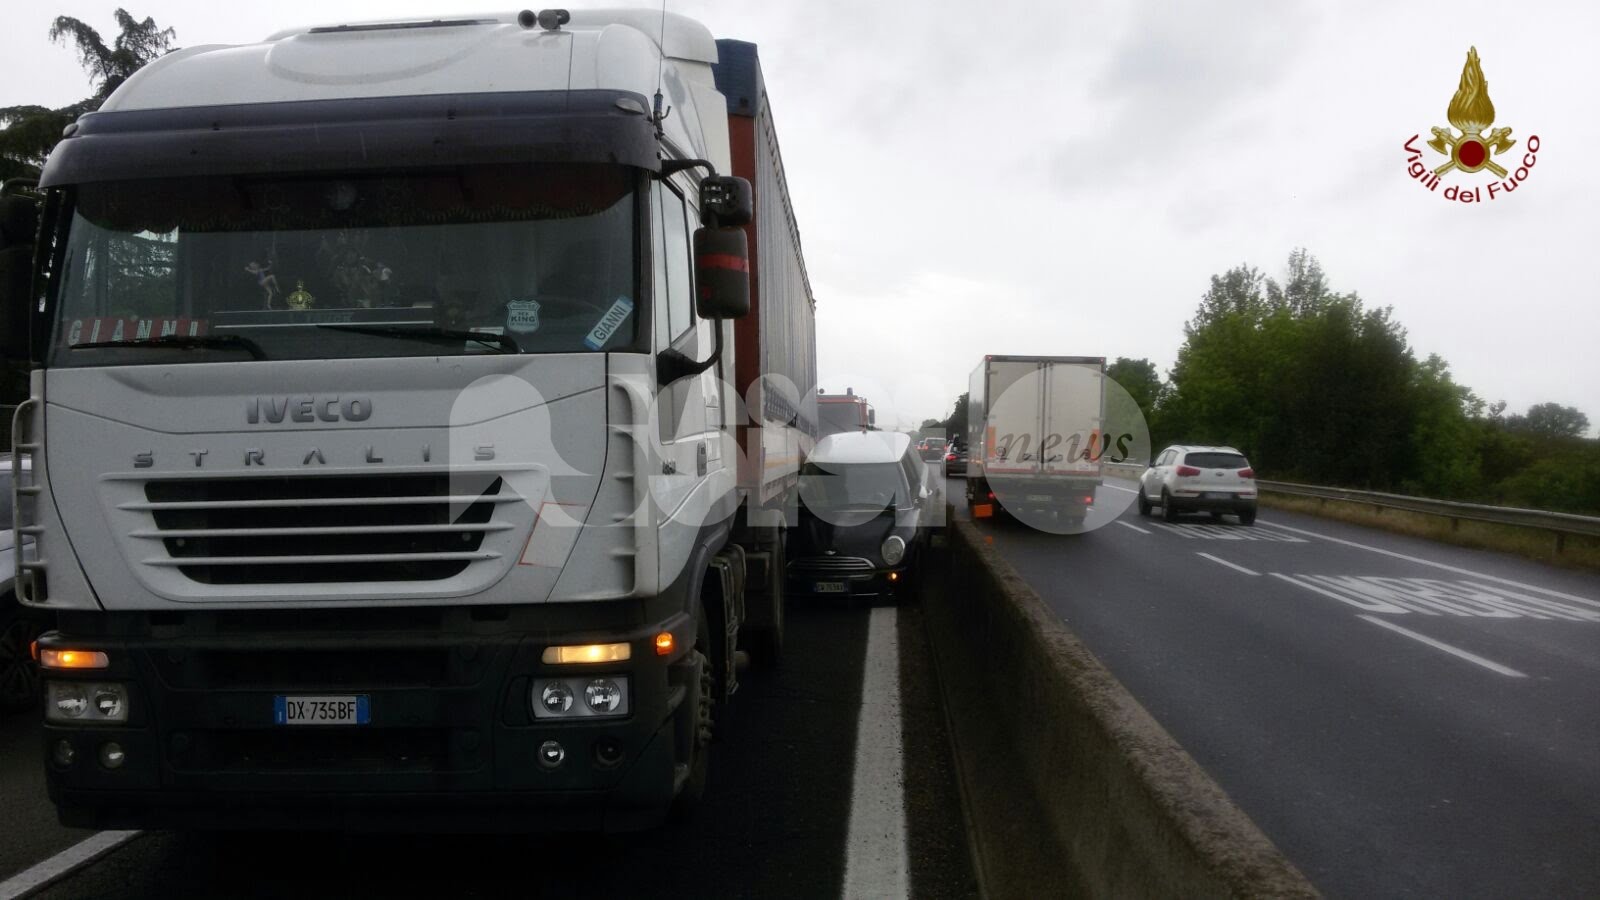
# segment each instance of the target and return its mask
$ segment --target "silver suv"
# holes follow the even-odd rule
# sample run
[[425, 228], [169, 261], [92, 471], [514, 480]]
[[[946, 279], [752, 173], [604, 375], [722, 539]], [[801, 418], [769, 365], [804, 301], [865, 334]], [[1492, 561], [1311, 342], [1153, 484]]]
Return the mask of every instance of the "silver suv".
[[1161, 506], [1164, 520], [1175, 521], [1181, 512], [1207, 511], [1217, 520], [1227, 513], [1236, 514], [1243, 525], [1253, 525], [1257, 510], [1257, 490], [1253, 470], [1245, 456], [1232, 447], [1176, 445], [1161, 451], [1140, 478], [1138, 504], [1141, 515], [1150, 515], [1154, 506]]

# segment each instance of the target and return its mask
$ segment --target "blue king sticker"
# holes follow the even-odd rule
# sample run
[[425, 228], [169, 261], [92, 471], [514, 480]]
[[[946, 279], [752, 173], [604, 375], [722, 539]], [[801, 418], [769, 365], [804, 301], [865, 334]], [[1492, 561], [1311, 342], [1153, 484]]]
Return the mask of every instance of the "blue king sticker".
[[584, 344], [591, 350], [600, 350], [630, 316], [634, 308], [633, 302], [626, 297], [618, 297], [609, 309], [584, 339]]

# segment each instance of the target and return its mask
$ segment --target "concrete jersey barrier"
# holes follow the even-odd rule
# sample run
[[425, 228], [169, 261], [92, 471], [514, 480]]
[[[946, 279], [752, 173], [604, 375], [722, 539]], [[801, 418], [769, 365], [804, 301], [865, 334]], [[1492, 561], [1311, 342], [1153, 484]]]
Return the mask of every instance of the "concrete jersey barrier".
[[926, 601], [925, 610], [939, 665], [986, 891], [992, 897], [1082, 896], [1091, 897], [1319, 897], [1307, 880], [1057, 617], [969, 521], [953, 521], [948, 529], [950, 577]]

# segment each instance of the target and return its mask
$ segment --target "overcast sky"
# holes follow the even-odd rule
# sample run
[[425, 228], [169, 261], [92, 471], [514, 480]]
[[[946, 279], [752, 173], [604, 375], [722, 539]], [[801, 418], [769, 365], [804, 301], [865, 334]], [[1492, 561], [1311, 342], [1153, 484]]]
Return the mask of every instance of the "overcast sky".
[[[1445, 2], [1076, 3], [782, 2], [672, 0], [668, 8], [701, 19], [715, 34], [758, 43], [818, 306], [819, 366], [825, 389], [852, 387], [876, 403], [883, 427], [944, 415], [985, 352], [1149, 357], [1166, 373], [1209, 276], [1245, 262], [1278, 276], [1291, 249], [1303, 245], [1320, 259], [1335, 290], [1359, 292], [1370, 305], [1393, 305], [1418, 354], [1448, 359], [1458, 380], [1515, 411], [1544, 400], [1576, 405], [1599, 422], [1600, 348], [1600, 168], [1591, 164], [1600, 134], [1590, 95], [1600, 3]], [[1531, 134], [1541, 139], [1536, 167], [1514, 195], [1473, 207], [1449, 202], [1407, 177], [1404, 141], [1448, 122], [1445, 113], [1469, 45], [1477, 46], [1501, 127], [1512, 127], [1519, 159]], [[253, 42], [282, 27], [394, 15], [477, 12], [482, 5], [437, 0], [279, 0], [269, 4], [152, 0], [128, 8], [177, 29], [179, 45]], [[48, 25], [59, 13], [79, 16], [112, 36], [114, 4], [14, 4], [0, 37], [0, 104], [64, 105], [88, 95], [87, 82], [71, 50], [47, 42]], [[1457, 182], [1488, 184], [1487, 172]]]

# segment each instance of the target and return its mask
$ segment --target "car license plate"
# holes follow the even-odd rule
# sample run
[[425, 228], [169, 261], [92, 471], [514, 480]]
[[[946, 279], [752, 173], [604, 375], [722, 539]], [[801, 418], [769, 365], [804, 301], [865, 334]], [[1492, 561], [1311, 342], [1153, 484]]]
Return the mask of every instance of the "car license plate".
[[846, 592], [846, 587], [843, 582], [833, 581], [828, 582], [815, 582], [815, 593], [842, 593]]
[[279, 695], [275, 697], [274, 722], [280, 725], [365, 725], [370, 723], [370, 701], [367, 695]]
[[1225, 492], [1208, 492], [1203, 495], [1207, 499], [1219, 500], [1230, 499], [1232, 495]]

